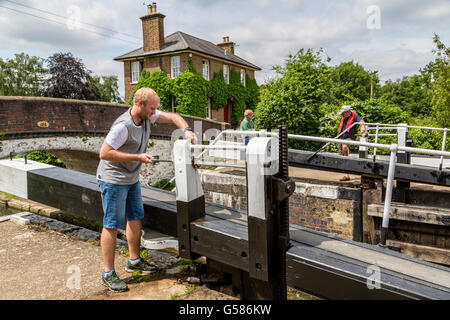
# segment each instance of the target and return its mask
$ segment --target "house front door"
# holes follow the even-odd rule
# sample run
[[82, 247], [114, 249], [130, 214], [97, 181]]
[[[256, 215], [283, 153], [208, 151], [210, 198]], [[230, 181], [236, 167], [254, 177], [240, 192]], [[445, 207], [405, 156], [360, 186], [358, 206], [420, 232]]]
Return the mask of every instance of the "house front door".
[[230, 100], [228, 100], [227, 103], [224, 108], [224, 122], [230, 123], [230, 117], [232, 108], [232, 104]]

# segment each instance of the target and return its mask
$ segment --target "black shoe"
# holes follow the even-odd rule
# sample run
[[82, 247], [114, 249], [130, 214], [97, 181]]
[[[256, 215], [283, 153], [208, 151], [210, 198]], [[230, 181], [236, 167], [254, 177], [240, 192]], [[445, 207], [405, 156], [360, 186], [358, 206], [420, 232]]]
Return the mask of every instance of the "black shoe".
[[127, 291], [128, 287], [126, 283], [119, 278], [116, 273], [113, 269], [111, 274], [106, 276], [102, 275], [102, 284], [109, 288], [109, 290], [113, 291], [114, 292], [120, 292]]
[[127, 272], [132, 273], [138, 271], [143, 275], [146, 275], [157, 272], [159, 269], [154, 265], [147, 262], [140, 258], [139, 257], [140, 262], [135, 265], [132, 265], [129, 261], [125, 269], [126, 269]]

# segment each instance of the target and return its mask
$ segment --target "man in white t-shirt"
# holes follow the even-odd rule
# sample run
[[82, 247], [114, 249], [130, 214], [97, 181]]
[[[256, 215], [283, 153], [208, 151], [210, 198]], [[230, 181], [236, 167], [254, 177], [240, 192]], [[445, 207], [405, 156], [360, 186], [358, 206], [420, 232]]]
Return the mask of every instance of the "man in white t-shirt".
[[114, 263], [117, 234], [117, 229], [123, 229], [125, 225], [130, 257], [125, 271], [130, 272], [138, 271], [143, 275], [158, 271], [156, 267], [148, 263], [140, 258], [141, 221], [144, 216], [144, 212], [139, 180], [139, 174], [142, 164], [152, 164], [152, 156], [146, 153], [150, 132], [150, 125], [156, 122], [161, 123], [172, 123], [184, 131], [185, 138], [195, 143], [196, 137], [186, 122], [179, 114], [157, 110], [160, 100], [157, 94], [150, 88], [141, 88], [135, 92], [133, 106], [120, 116], [113, 124], [100, 150], [100, 161], [96, 175], [101, 193], [104, 213], [101, 243], [104, 266], [104, 271], [102, 275], [102, 283], [112, 291], [119, 292], [127, 290], [127, 285], [117, 275], [114, 268]]

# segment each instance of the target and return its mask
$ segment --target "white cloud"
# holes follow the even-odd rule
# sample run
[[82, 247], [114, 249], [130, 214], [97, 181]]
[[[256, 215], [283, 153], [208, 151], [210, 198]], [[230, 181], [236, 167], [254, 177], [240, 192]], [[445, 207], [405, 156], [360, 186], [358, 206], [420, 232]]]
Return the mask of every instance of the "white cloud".
[[369, 70], [378, 70], [380, 79], [383, 81], [390, 79], [395, 80], [400, 78], [404, 75], [418, 74], [420, 68], [422, 68], [433, 59], [432, 53], [421, 53], [410, 49], [402, 48], [389, 50], [373, 52], [374, 51], [356, 51], [352, 53], [351, 58]]
[[430, 1], [416, 0], [398, 0], [394, 1], [390, 0], [358, 0], [358, 5], [366, 6], [373, 5], [377, 5], [380, 9], [383, 22], [386, 26], [395, 27], [401, 24], [405, 24], [427, 26], [448, 26], [448, 22], [450, 19], [450, 5], [448, 0], [434, 0]]
[[[85, 0], [78, 0], [67, 3], [53, 0], [44, 2], [35, 0], [21, 2], [25, 7], [9, 2], [1, 2], [2, 6], [12, 9], [0, 8], [1, 15], [0, 24], [1, 33], [0, 38], [3, 43], [21, 49], [31, 46], [46, 49], [50, 47], [59, 47], [63, 51], [77, 49], [81, 51], [84, 47], [87, 51], [100, 50], [111, 43], [118, 43], [114, 38], [121, 38], [139, 45], [140, 41], [92, 25], [96, 25], [117, 31], [114, 21], [119, 22], [120, 8], [109, 7], [106, 2], [93, 2]], [[80, 29], [72, 29], [68, 27], [68, 22], [74, 17], [73, 12], [68, 10], [72, 7], [79, 9]], [[34, 8], [39, 10], [30, 9]]]
[[[263, 82], [265, 77], [272, 75], [270, 66], [283, 63], [288, 54], [294, 54], [301, 48], [323, 49], [332, 59], [333, 64], [355, 58], [366, 68], [379, 70], [384, 77], [395, 77], [416, 72], [431, 60], [432, 40], [433, 33], [438, 33], [445, 44], [449, 41], [448, 22], [450, 18], [450, 5], [447, 0], [357, 0], [337, 1], [325, 0], [312, 2], [300, 0], [244, 0], [165, 0], [157, 2], [159, 12], [165, 14], [165, 31], [166, 35], [178, 30], [218, 44], [225, 35], [237, 43], [236, 54], [264, 69], [256, 74], [259, 84]], [[137, 36], [138, 39], [84, 25], [85, 29], [136, 42], [130, 43], [105, 37], [82, 30], [68, 30], [65, 24], [66, 20], [12, 4], [4, 0], [0, 0], [0, 5], [17, 9], [60, 21], [63, 25], [54, 24], [30, 16], [0, 8], [0, 53], [3, 58], [19, 52], [24, 52], [46, 58], [56, 52], [71, 52], [83, 61], [95, 74], [116, 74], [123, 80], [123, 66], [112, 58], [142, 46], [142, 26], [139, 18], [147, 12], [141, 1], [127, 0], [72, 0], [68, 2], [53, 0], [13, 0], [24, 4], [64, 16], [68, 15], [67, 8], [72, 5], [79, 6], [81, 21]], [[367, 8], [370, 4], [379, 6], [381, 17], [381, 30], [369, 30], [366, 23], [368, 18]]]

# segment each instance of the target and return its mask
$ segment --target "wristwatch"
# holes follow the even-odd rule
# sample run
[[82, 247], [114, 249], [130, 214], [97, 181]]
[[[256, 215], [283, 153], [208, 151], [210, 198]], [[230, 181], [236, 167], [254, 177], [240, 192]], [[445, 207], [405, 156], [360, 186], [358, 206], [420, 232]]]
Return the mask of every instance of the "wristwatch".
[[192, 128], [188, 127], [184, 128], [183, 132], [185, 133], [187, 131], [192, 131]]

